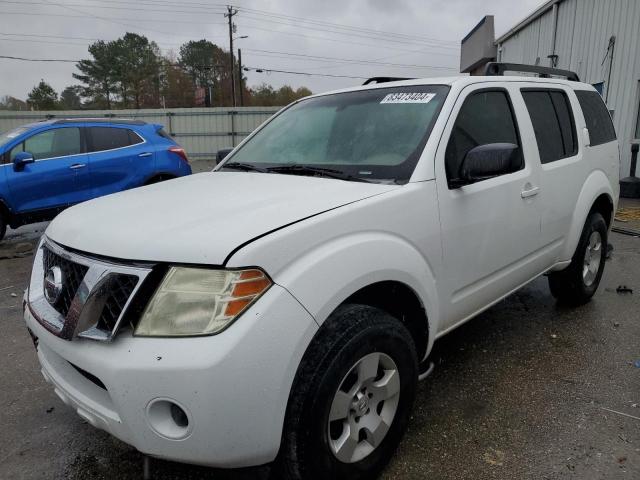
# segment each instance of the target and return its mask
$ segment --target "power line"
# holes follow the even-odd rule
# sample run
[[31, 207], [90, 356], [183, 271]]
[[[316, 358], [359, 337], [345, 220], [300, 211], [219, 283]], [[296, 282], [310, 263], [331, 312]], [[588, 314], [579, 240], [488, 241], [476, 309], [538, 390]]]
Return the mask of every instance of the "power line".
[[[235, 5], [234, 7], [238, 9], [242, 12], [246, 12], [258, 15], [292, 20], [298, 23], [303, 22], [321, 26], [328, 26], [345, 30], [371, 33], [378, 36], [382, 35], [415, 40], [432, 42], [443, 45], [450, 45], [457, 48], [460, 43], [456, 40], [445, 40], [438, 38], [421, 35], [414, 35], [403, 33], [378, 30], [364, 27], [359, 27], [320, 20], [296, 16], [275, 12]], [[188, 8], [192, 8], [194, 13], [202, 12], [202, 7], [208, 10], [219, 9], [225, 9], [230, 4], [212, 3], [186, 2], [180, 2], [176, 3], [168, 0], [146, 1], [142, 0], [135, 2], [135, 5], [146, 5], [152, 7], [156, 12], [158, 6]], [[90, 0], [99, 3], [131, 5], [131, 2], [119, 0]], [[115, 7], [104, 7], [97, 5], [81, 5], [85, 7], [108, 8], [117, 8]], [[3, 1], [13, 3], [12, 0], [5, 0]], [[177, 10], [164, 11], [170, 13]], [[181, 11], [187, 13], [187, 11], [183, 10]]]
[[301, 72], [297, 71], [281, 70], [268, 68], [258, 67], [251, 67], [245, 66], [244, 69], [246, 71], [254, 71], [258, 73], [281, 73], [298, 75], [313, 76], [319, 76], [339, 78], [362, 79], [367, 79], [368, 77], [357, 76], [339, 75], [317, 73]]
[[[452, 67], [429, 65], [405, 64], [400, 64], [376, 61], [374, 60], [361, 60], [322, 56], [303, 54], [299, 54], [291, 52], [283, 52], [257, 49], [245, 48], [246, 51], [257, 52], [261, 52], [267, 56], [275, 56], [271, 54], [288, 57], [302, 57], [311, 61], [337, 61], [352, 64], [365, 64], [400, 67], [406, 68], [410, 67], [415, 68], [426, 68], [448, 70], [456, 70], [456, 67]], [[260, 56], [260, 54], [253, 54]]]
[[290, 35], [300, 37], [316, 39], [342, 44], [365, 46], [380, 49], [387, 49], [415, 53], [415, 50], [409, 50], [405, 48], [400, 48], [396, 46], [392, 46], [376, 44], [348, 41], [348, 42], [343, 39], [337, 39], [326, 37], [305, 34], [297, 32], [289, 32], [271, 29], [255, 26], [247, 26], [249, 29], [266, 31], [286, 35]]
[[[100, 20], [106, 21], [135, 29], [146, 30], [165, 35], [171, 35], [171, 33], [160, 31], [125, 23], [120, 23], [119, 20], [131, 20], [126, 18], [112, 17], [102, 17], [83, 12], [79, 10], [74, 10], [84, 14], [80, 15], [60, 14], [47, 13], [25, 12], [8, 12], [0, 11], [0, 14], [7, 15], [36, 16], [56, 17], [75, 18], [94, 18]], [[194, 25], [226, 25], [226, 23], [218, 22], [200, 22], [173, 20], [151, 19], [136, 19], [137, 22], [166, 23], [172, 24], [179, 23]]]
[[[309, 19], [244, 7], [239, 7], [242, 11], [250, 14], [247, 18], [251, 20], [285, 25], [295, 28], [304, 28], [329, 33], [359, 37], [395, 43], [412, 44], [424, 42], [428, 45], [435, 48], [454, 49], [459, 48], [457, 42], [395, 32], [389, 32], [359, 27], [347, 26], [330, 22]], [[0, 3], [19, 4], [28, 4], [58, 6], [64, 8], [76, 7], [95, 8], [134, 11], [149, 11], [148, 9], [131, 7], [121, 7], [110, 5], [116, 3], [131, 5], [127, 2], [117, 1], [110, 1], [108, 5], [91, 5], [67, 3], [41, 2], [36, 1], [26, 2], [20, 2], [13, 0], [0, 0]], [[169, 10], [158, 10], [157, 5], [169, 7], [176, 5], [171, 3], [151, 3], [137, 2], [137, 5], [146, 5], [154, 8], [153, 12], [182, 13], [196, 15], [203, 10], [177, 10], [173, 8]], [[180, 3], [180, 7], [195, 8], [194, 6], [205, 6], [209, 11], [220, 8], [222, 4]], [[297, 24], [301, 22], [309, 24], [301, 27]], [[277, 18], [284, 21], [277, 22], [272, 18]], [[94, 17], [102, 19], [109, 19], [110, 17]], [[262, 16], [269, 19], [258, 18]], [[315, 25], [315, 28], [308, 25]], [[325, 28], [316, 28], [320, 26]]]
[[80, 60], [64, 59], [48, 59], [32, 58], [28, 58], [13, 56], [0, 55], [0, 59], [6, 59], [22, 61], [35, 62], [65, 62], [76, 63]]
[[406, 45], [418, 45], [423, 44], [427, 47], [431, 48], [452, 49], [458, 49], [460, 45], [456, 46], [443, 45], [423, 40], [416, 40], [400, 38], [386, 38], [382, 36], [366, 33], [347, 32], [336, 29], [328, 29], [332, 27], [316, 28], [305, 25], [298, 25], [290, 23], [292, 21], [281, 21], [270, 19], [257, 18], [243, 12], [243, 19], [287, 26], [294, 28], [317, 31], [332, 34], [378, 41]]

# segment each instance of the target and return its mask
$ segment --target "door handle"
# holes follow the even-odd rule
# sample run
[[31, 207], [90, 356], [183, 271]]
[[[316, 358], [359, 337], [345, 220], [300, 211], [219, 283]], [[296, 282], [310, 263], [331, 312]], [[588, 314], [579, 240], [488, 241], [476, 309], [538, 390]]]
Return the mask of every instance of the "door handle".
[[147, 157], [152, 155], [152, 152], [143, 152], [145, 153], [141, 153], [137, 156], [142, 157]]
[[521, 192], [521, 196], [523, 199], [526, 198], [534, 196], [538, 194], [540, 189], [536, 186], [526, 185], [524, 190]]
[[86, 167], [86, 164], [74, 164], [69, 167], [69, 168], [74, 170]]

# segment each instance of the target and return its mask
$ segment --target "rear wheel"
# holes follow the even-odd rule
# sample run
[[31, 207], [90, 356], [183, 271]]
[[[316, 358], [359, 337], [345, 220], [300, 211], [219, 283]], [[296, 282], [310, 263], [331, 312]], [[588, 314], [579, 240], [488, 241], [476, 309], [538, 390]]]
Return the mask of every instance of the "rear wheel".
[[339, 309], [324, 325], [304, 357], [296, 377], [289, 402], [278, 466], [280, 477], [291, 479], [357, 479], [374, 478], [388, 462], [406, 429], [416, 390], [418, 371], [417, 357], [413, 340], [405, 326], [393, 317], [378, 309], [362, 305], [349, 305]]
[[155, 175], [157, 176], [153, 177], [146, 181], [145, 185], [149, 185], [162, 182], [168, 180], [175, 178], [174, 176], [168, 175]]
[[588, 217], [584, 227], [576, 250], [569, 266], [563, 271], [551, 273], [548, 277], [550, 289], [553, 296], [562, 301], [577, 305], [587, 303], [595, 293], [598, 287], [604, 270], [607, 246], [607, 224], [600, 213], [594, 212]]

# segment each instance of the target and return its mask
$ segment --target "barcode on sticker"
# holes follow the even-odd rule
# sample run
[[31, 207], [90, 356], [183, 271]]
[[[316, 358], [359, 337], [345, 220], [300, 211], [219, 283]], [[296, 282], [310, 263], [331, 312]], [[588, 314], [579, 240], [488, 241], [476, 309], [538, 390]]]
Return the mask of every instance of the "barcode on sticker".
[[380, 104], [399, 103], [428, 103], [435, 97], [436, 93], [412, 92], [400, 92], [396, 93], [392, 93], [388, 94], [381, 100]]

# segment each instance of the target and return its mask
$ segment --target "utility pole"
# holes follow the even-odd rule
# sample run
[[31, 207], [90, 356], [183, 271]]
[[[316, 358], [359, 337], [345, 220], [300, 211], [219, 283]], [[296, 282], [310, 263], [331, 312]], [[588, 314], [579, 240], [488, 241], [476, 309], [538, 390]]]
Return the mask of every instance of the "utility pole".
[[230, 67], [231, 83], [232, 103], [235, 108], [236, 105], [235, 83], [234, 66], [233, 32], [234, 28], [234, 24], [231, 18], [239, 12], [230, 5], [227, 8], [227, 13], [223, 15], [228, 19], [229, 34], [230, 48]]
[[242, 65], [241, 50], [239, 47], [238, 52], [238, 76], [239, 92], [240, 106], [244, 106], [243, 97], [243, 89], [242, 80], [243, 76], [242, 69]]

